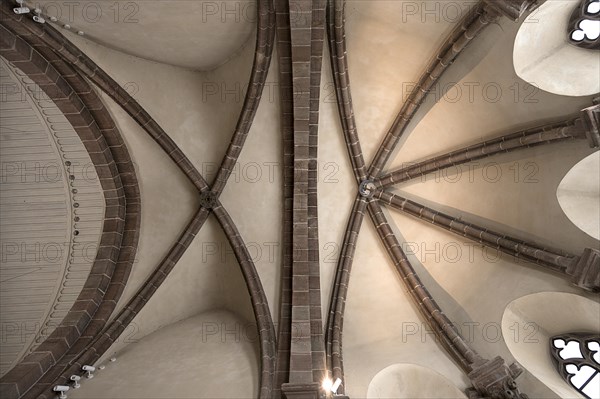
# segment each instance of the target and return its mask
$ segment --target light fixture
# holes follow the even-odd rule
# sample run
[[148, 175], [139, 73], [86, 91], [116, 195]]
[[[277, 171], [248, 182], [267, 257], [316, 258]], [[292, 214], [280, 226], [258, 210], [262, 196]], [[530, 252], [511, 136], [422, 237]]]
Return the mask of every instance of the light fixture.
[[41, 16], [42, 12], [43, 11], [39, 8], [35, 8], [33, 11], [35, 15], [33, 16], [33, 20], [38, 23], [43, 24], [46, 22], [44, 18]]
[[336, 379], [334, 383], [331, 378], [326, 378], [323, 380], [322, 387], [323, 389], [326, 393], [328, 396], [331, 392], [333, 395], [337, 395], [337, 391], [339, 388], [342, 382], [343, 381], [339, 378]]
[[67, 397], [66, 393], [70, 388], [69, 386], [61, 385], [57, 385], [53, 387], [53, 391], [56, 392], [60, 393], [59, 396], [60, 399], [66, 399]]
[[94, 377], [93, 372], [95, 371], [95, 367], [88, 365], [84, 365], [82, 368], [82, 370], [87, 372], [86, 378], [90, 379]]
[[30, 9], [26, 6], [24, 6], [24, 0], [17, 0], [19, 7], [13, 8], [14, 13], [17, 14], [25, 14], [30, 12]]
[[331, 392], [332, 390], [333, 394], [337, 394], [337, 390], [338, 390], [342, 382], [343, 381], [339, 378], [337, 378], [333, 384], [331, 388]]
[[330, 378], [326, 378], [323, 380], [322, 387], [327, 393], [332, 392], [333, 382]]
[[70, 378], [70, 380], [74, 382], [73, 387], [74, 389], [78, 389], [81, 386], [79, 382], [81, 379], [81, 377], [77, 375], [72, 375]]

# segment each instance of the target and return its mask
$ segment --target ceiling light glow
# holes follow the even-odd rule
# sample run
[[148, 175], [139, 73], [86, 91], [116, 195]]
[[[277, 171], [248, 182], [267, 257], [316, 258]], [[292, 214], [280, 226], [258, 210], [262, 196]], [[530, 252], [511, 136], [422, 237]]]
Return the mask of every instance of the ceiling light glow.
[[329, 378], [325, 378], [327, 379], [324, 379], [322, 384], [322, 388], [328, 393], [332, 391], [333, 383], [333, 381]]

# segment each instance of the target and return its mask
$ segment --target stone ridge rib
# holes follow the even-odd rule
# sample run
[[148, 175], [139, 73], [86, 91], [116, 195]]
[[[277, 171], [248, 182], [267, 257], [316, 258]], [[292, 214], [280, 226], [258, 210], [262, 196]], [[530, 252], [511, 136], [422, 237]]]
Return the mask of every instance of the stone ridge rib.
[[220, 195], [226, 183], [234, 168], [242, 149], [258, 108], [267, 76], [272, 56], [275, 33], [275, 14], [272, 1], [268, 0], [258, 0], [258, 22], [255, 52], [252, 70], [244, 103], [231, 141], [211, 189], [213, 193]]
[[498, 357], [491, 360], [484, 359], [471, 347], [444, 313], [425, 287], [404, 253], [377, 201], [370, 201], [368, 207], [369, 213], [379, 236], [417, 307], [435, 333], [439, 342], [469, 377], [474, 387], [467, 390], [468, 398], [477, 399], [489, 398], [500, 399], [527, 399], [526, 395], [521, 394], [514, 380], [522, 371], [517, 364], [507, 366], [502, 358]]
[[140, 215], [140, 198], [135, 171], [127, 150], [111, 117], [95, 93], [84, 80], [66, 65], [60, 66], [56, 63], [57, 58], [51, 50], [38, 46], [33, 36], [20, 37], [13, 34], [16, 23], [8, 19], [2, 21], [0, 28], [2, 36], [1, 55], [24, 71], [64, 113], [86, 147], [100, 180], [106, 205], [101, 241], [90, 273], [74, 305], [53, 333], [3, 377], [0, 384], [2, 397], [15, 398], [29, 391], [33, 385], [40, 386], [42, 377], [57, 369], [76, 351], [89, 341], [89, 334], [105, 325], [127, 281], [136, 250]]
[[359, 140], [353, 109], [345, 37], [345, 0], [329, 0], [327, 10], [327, 31], [329, 42], [330, 58], [333, 75], [339, 114], [347, 148], [354, 174], [359, 184], [366, 179], [366, 167], [362, 151]]
[[473, 39], [477, 36], [498, 17], [498, 13], [488, 10], [483, 3], [479, 2], [462, 20], [449, 36], [436, 57], [429, 65], [418, 83], [409, 96], [386, 135], [373, 160], [368, 172], [368, 180], [378, 177], [395, 148], [399, 140], [430, 91], [433, 86]]
[[237, 228], [228, 213], [220, 204], [212, 209], [228, 239], [240, 266], [241, 271], [244, 277], [249, 293], [259, 332], [260, 342], [261, 363], [260, 392], [259, 397], [263, 399], [271, 398], [274, 387], [275, 362], [276, 356], [276, 335], [267, 300], [261, 281], [250, 254]]
[[309, 139], [310, 90], [312, 3], [308, 1], [297, 1], [289, 0], [289, 7], [292, 72], [293, 108], [294, 172], [293, 215], [293, 234], [292, 239], [293, 249], [292, 280], [292, 329], [291, 334], [289, 383], [309, 383], [313, 382], [312, 365], [311, 325], [309, 295], [310, 261], [309, 257], [308, 220], [309, 163], [313, 160], [310, 156]]
[[471, 364], [481, 362], [482, 358], [476, 353], [460, 335], [452, 323], [446, 316], [428, 291], [423, 285], [403, 251], [377, 201], [371, 201], [368, 206], [369, 213], [379, 236], [409, 292], [414, 301], [418, 304], [418, 308], [440, 339], [440, 342], [457, 362], [463, 370], [467, 372], [471, 371]]
[[[331, 66], [336, 90], [336, 97], [341, 124], [344, 134], [344, 138], [357, 183], [363, 182], [366, 177], [366, 168], [358, 136], [352, 103], [345, 38], [345, 0], [329, 0], [327, 8], [327, 17], [326, 21], [329, 44]], [[335, 277], [330, 300], [325, 337], [327, 370], [333, 380], [342, 379], [342, 385], [337, 389], [342, 395], [345, 391], [345, 381], [343, 381], [343, 366], [342, 345], [343, 318], [351, 270], [359, 232], [363, 221], [367, 203], [365, 199], [357, 196], [347, 224], [343, 243], [336, 269]]]
[[291, 47], [289, 5], [287, 1], [275, 0], [275, 6], [276, 10], [277, 40], [281, 113], [281, 122], [283, 149], [283, 196], [284, 202], [283, 206], [282, 235], [282, 260], [278, 342], [275, 383], [273, 398], [281, 398], [281, 386], [289, 380], [289, 361], [291, 340], [292, 264], [293, 259], [292, 248], [293, 226], [294, 166], [293, 111], [293, 99], [291, 65]]
[[[543, 247], [533, 243], [511, 237], [448, 215], [397, 195], [382, 191], [377, 191], [374, 196], [394, 208], [449, 231], [453, 233], [516, 257], [541, 266], [551, 271], [557, 272], [582, 288], [590, 290], [600, 290], [598, 284], [589, 286], [586, 284], [580, 285], [581, 275], [573, 273], [580, 261], [585, 258], [585, 252], [581, 257], [570, 254], [560, 250]], [[589, 275], [584, 277], [583, 281], [592, 281], [597, 280], [599, 264], [596, 258], [596, 265], [584, 272]], [[587, 252], [592, 251], [588, 248]]]
[[320, 384], [325, 372], [325, 355], [321, 315], [317, 202], [317, 159], [319, 92], [324, 34], [325, 0], [290, 0], [288, 4], [290, 33], [293, 118], [293, 173], [292, 242], [291, 339], [290, 345], [289, 380], [281, 387], [287, 397], [305, 397], [318, 395]]
[[561, 142], [574, 139], [585, 139], [584, 129], [581, 118], [574, 117], [560, 122], [544, 125], [495, 138], [455, 151], [395, 170], [375, 180], [374, 184], [379, 188], [384, 188], [411, 180], [443, 169], [481, 159], [494, 155], [546, 144]]
[[[358, 195], [354, 203], [345, 232], [343, 245], [341, 249], [340, 256], [337, 264], [334, 285], [332, 291], [327, 322], [326, 337], [326, 345], [327, 367], [334, 381], [338, 378], [343, 379], [343, 364], [342, 343], [343, 321], [345, 307], [351, 270], [360, 230], [367, 206], [367, 200]], [[345, 382], [343, 382], [338, 391], [341, 395], [345, 392]]]
[[321, 76], [323, 62], [322, 58], [324, 45], [325, 23], [326, 11], [325, 13], [326, 0], [312, 0], [311, 34], [310, 81], [309, 145], [309, 156], [313, 161], [309, 162], [308, 179], [308, 205], [307, 209], [308, 225], [309, 273], [309, 299], [310, 309], [313, 381], [321, 382], [326, 375], [325, 349], [321, 302], [318, 226], [318, 134]]

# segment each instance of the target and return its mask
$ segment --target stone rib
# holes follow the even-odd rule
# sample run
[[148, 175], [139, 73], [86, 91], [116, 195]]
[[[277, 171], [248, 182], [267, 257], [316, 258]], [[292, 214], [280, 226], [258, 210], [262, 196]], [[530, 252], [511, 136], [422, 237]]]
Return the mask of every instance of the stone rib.
[[118, 104], [147, 132], [178, 166], [199, 191], [205, 191], [209, 188], [205, 181], [191, 162], [164, 130], [160, 126], [140, 105], [133, 97], [83, 52], [68, 40], [62, 34], [49, 24], [38, 24], [32, 21], [27, 14], [17, 15], [13, 12], [8, 2], [3, 1], [1, 8], [2, 18], [18, 22], [19, 29], [16, 33], [24, 37], [31, 35], [38, 36], [43, 43], [62, 57], [64, 62], [68, 63], [80, 73], [91, 81], [114, 100]]
[[57, 375], [49, 377], [49, 381], [36, 387], [35, 392], [30, 392], [23, 397], [27, 399], [40, 398], [51, 398], [54, 396], [50, 392], [51, 387], [57, 384], [67, 385], [69, 376], [82, 374], [81, 367], [87, 364], [94, 364], [110, 347], [119, 337], [134, 318], [150, 299], [162, 284], [175, 265], [185, 252], [208, 217], [209, 213], [204, 207], [200, 209], [186, 227], [175, 243], [151, 275], [124, 307], [91, 342], [81, 353], [61, 365], [63, 370]]
[[585, 134], [582, 134], [583, 128], [581, 118], [572, 118], [567, 120], [537, 127], [506, 135], [436, 157], [395, 170], [375, 180], [374, 184], [379, 188], [384, 188], [424, 176], [430, 173], [495, 155], [546, 144], [555, 143], [580, 138], [585, 139]]
[[576, 256], [557, 249], [543, 247], [539, 245], [496, 232], [475, 224], [466, 222], [461, 219], [456, 218], [397, 195], [378, 190], [374, 196], [394, 208], [456, 234], [513, 256], [518, 259], [523, 259], [529, 262], [537, 264], [549, 270], [560, 274], [585, 290], [598, 291], [600, 288], [600, 261], [597, 250], [586, 249], [582, 256]]
[[219, 203], [213, 210], [213, 211], [227, 238], [234, 252], [247, 286], [257, 324], [260, 341], [261, 365], [260, 390], [259, 397], [263, 399], [269, 399], [273, 391], [276, 353], [276, 338], [274, 326], [265, 293], [251, 256], [238, 230], [233, 221], [225, 209]]
[[471, 347], [444, 313], [425, 287], [407, 258], [387, 221], [378, 201], [371, 201], [368, 206], [369, 212], [378, 234], [418, 309], [432, 328], [439, 342], [464, 371], [472, 382], [473, 388], [467, 389], [467, 393], [470, 398], [517, 398], [526, 399], [527, 395], [522, 395], [514, 379], [523, 371], [515, 363], [508, 366], [501, 357], [496, 357], [490, 360], [483, 358]]
[[137, 245], [137, 228], [139, 224], [140, 201], [136, 175], [128, 152], [110, 115], [87, 83], [73, 70], [62, 68], [57, 71], [57, 57], [50, 49], [38, 47], [35, 38], [29, 35], [26, 39], [14, 34], [16, 23], [12, 20], [3, 20], [0, 27], [2, 39], [0, 53], [8, 60], [28, 75], [61, 110], [78, 135], [89, 154], [100, 180], [106, 205], [101, 243], [86, 281], [74, 304], [55, 330], [34, 350], [26, 356], [3, 377], [0, 384], [0, 393], [7, 398], [19, 397], [42, 383], [45, 376], [60, 368], [60, 363], [72, 353], [87, 343], [89, 334], [105, 324], [117, 301], [128, 278]]
[[[178, 167], [195, 186], [199, 191], [208, 192], [208, 186], [201, 175], [172, 140], [135, 100], [92, 61], [58, 32], [46, 23], [40, 27], [22, 15], [16, 16], [21, 35], [36, 35], [49, 47], [59, 54], [65, 62], [71, 64], [103, 90], [131, 115], [176, 163]], [[126, 307], [114, 321], [107, 327], [102, 335], [97, 335], [94, 343], [78, 356], [76, 363], [71, 362], [65, 366], [70, 369], [67, 374], [75, 374], [80, 373], [80, 366], [97, 360], [101, 355], [123, 331], [137, 313], [146, 303], [187, 248], [206, 219], [210, 210], [206, 208], [201, 208], [198, 213], [192, 220], [184, 233], [172, 248], [167, 256]], [[10, 17], [15, 18], [11, 10], [6, 8], [3, 1], [2, 12]], [[153, 285], [152, 280], [157, 277], [158, 285]], [[268, 368], [267, 364], [263, 363], [263, 369]], [[185, 240], [186, 246], [182, 245], [181, 240]], [[256, 291], [249, 288], [252, 295]], [[228, 224], [235, 227], [231, 220]], [[218, 202], [214, 196], [210, 198]], [[256, 298], [251, 298], [254, 304]], [[59, 383], [65, 383], [58, 378]]]
[[[353, 262], [359, 233], [365, 213], [367, 205], [367, 201], [363, 197], [357, 196], [352, 209], [345, 232], [344, 239], [336, 269], [335, 279], [330, 301], [329, 313], [327, 321], [326, 342], [327, 366], [333, 380], [339, 378], [343, 380], [343, 364], [342, 343], [343, 321], [351, 269]], [[345, 389], [344, 381], [338, 390], [339, 393], [344, 393]]]
[[371, 201], [368, 206], [369, 213], [379, 236], [416, 305], [436, 334], [440, 342], [465, 372], [470, 372], [473, 364], [482, 362], [482, 358], [473, 350], [459, 333], [424, 286], [403, 251], [377, 201]]
[[293, 100], [291, 66], [291, 44], [289, 18], [289, 10], [287, 1], [276, 1], [277, 48], [278, 52], [280, 98], [281, 110], [281, 123], [283, 147], [283, 221], [282, 250], [281, 289], [279, 319], [278, 344], [275, 383], [273, 398], [281, 398], [281, 386], [289, 380], [289, 361], [291, 340], [292, 264], [293, 257], [292, 252], [293, 220], [294, 166], [293, 155], [294, 151], [293, 130]]
[[310, 93], [312, 5], [311, 1], [297, 1], [289, 0], [292, 74], [293, 107], [294, 173], [293, 206], [293, 233], [292, 237], [293, 249], [292, 280], [292, 328], [291, 335], [289, 384], [310, 384], [313, 380], [312, 365], [311, 320], [309, 296], [310, 262], [309, 254], [308, 223], [309, 164], [317, 162], [311, 157], [309, 124], [310, 112]]
[[321, 316], [317, 197], [317, 171], [318, 119], [322, 55], [324, 36], [325, 0], [290, 0], [288, 4], [290, 33], [293, 118], [293, 181], [292, 232], [291, 333], [289, 369], [289, 381], [282, 386], [285, 396], [317, 393], [326, 368], [322, 321]]
[[362, 151], [359, 140], [352, 102], [345, 36], [345, 0], [329, 0], [327, 11], [327, 24], [331, 65], [333, 74], [335, 88], [339, 114], [347, 148], [355, 177], [359, 183], [366, 179], [366, 167]]
[[272, 56], [275, 32], [275, 13], [272, 0], [258, 0], [258, 16], [256, 45], [253, 64], [247, 91], [234, 133], [211, 189], [218, 196], [222, 191], [237, 162], [258, 108], [267, 76]]
[[310, 313], [313, 381], [322, 381], [326, 374], [325, 350], [321, 303], [319, 249], [318, 228], [318, 133], [320, 98], [320, 90], [322, 67], [323, 62], [322, 58], [324, 45], [325, 23], [325, 12], [326, 0], [312, 0], [311, 35], [310, 82], [309, 141], [309, 156], [313, 161], [309, 162], [308, 179], [308, 202], [307, 211], [308, 233], [309, 267], [309, 297]]
[[416, 87], [412, 91], [386, 135], [370, 166], [368, 173], [368, 179], [373, 179], [380, 174], [404, 132], [432, 88], [448, 68], [458, 57], [472, 40], [477, 36], [492, 22], [497, 18], [498, 14], [488, 11], [481, 2], [468, 13], [451, 33], [436, 57], [428, 66]]

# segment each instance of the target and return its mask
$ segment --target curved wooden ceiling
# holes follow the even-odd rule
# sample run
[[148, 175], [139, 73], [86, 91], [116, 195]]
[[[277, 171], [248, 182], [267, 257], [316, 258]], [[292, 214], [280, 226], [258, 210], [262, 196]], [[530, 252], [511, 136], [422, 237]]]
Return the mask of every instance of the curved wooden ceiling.
[[2, 255], [0, 266], [0, 321], [3, 327], [3, 338], [0, 343], [2, 355], [0, 374], [4, 375], [8, 370], [52, 333], [66, 315], [78, 296], [88, 276], [95, 258], [102, 230], [105, 208], [101, 186], [88, 153], [76, 132], [58, 108], [33, 81], [17, 68], [2, 60], [0, 64], [0, 85], [5, 88], [0, 119], [0, 155], [2, 159], [2, 182], [0, 186]]

